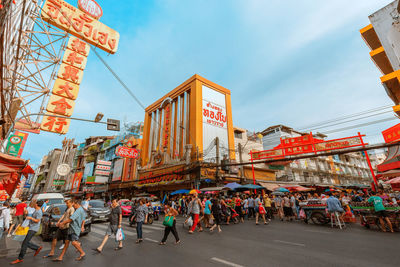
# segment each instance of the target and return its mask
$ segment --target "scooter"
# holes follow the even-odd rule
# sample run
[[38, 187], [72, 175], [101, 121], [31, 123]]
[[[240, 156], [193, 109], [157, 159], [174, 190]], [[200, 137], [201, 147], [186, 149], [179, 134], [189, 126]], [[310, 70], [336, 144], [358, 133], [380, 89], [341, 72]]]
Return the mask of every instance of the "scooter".
[[221, 218], [222, 222], [223, 222], [227, 223], [227, 219], [230, 215], [230, 221], [234, 223], [235, 224], [239, 223], [239, 215], [232, 207], [228, 206], [226, 207], [226, 211], [222, 212], [222, 214]]

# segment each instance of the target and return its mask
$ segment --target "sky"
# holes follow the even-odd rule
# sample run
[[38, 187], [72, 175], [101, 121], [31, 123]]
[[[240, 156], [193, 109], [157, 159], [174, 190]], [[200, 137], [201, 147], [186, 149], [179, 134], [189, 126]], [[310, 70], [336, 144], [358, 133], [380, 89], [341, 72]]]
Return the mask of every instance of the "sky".
[[[283, 124], [297, 129], [315, 123], [393, 103], [386, 94], [380, 82], [381, 74], [369, 57], [369, 50], [358, 31], [369, 24], [368, 15], [388, 4], [390, 0], [366, 0], [341, 1], [290, 0], [286, 1], [228, 0], [183, 1], [179, 0], [135, 0], [123, 1], [99, 0], [103, 13], [102, 22], [120, 33], [119, 50], [113, 55], [97, 50], [146, 107], [193, 75], [198, 74], [232, 91], [233, 125], [253, 131], [260, 131], [272, 125]], [[72, 117], [93, 119], [98, 112], [104, 113], [104, 117], [129, 122], [144, 121], [144, 111], [124, 89], [91, 50]], [[117, 132], [107, 131], [105, 125], [72, 121], [67, 135], [63, 136], [45, 132], [29, 135], [22, 157], [36, 164], [53, 148], [60, 147], [64, 138], [75, 138], [76, 142], [82, 142], [87, 136], [106, 135], [115, 135]], [[329, 138], [351, 136], [359, 132], [367, 134], [367, 140], [372, 143], [381, 142], [380, 132], [397, 123], [392, 121], [331, 134]], [[387, 118], [394, 115], [387, 114], [369, 119]], [[68, 0], [70, 4], [77, 5], [77, 0]]]

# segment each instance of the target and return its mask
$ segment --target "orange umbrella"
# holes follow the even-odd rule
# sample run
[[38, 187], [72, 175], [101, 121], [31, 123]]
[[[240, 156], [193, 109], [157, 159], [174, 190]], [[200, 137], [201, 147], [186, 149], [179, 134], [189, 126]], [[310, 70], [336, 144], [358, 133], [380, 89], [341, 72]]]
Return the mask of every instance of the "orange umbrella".
[[196, 189], [192, 189], [189, 193], [189, 194], [193, 194], [198, 193], [198, 194], [202, 192], [201, 191]]

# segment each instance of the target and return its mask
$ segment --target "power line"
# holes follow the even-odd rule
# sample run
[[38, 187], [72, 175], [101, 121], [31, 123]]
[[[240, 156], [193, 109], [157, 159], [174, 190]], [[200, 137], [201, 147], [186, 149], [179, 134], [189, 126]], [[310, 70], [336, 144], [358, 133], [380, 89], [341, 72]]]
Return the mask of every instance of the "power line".
[[347, 127], [336, 129], [329, 131], [324, 132], [324, 134], [328, 134], [332, 133], [339, 132], [351, 129], [367, 126], [374, 124], [380, 123], [393, 120], [398, 120], [398, 118], [396, 117], [391, 117], [393, 118], [388, 118], [374, 121], [360, 124], [355, 125]]
[[317, 127], [323, 125], [337, 121], [344, 120], [352, 117], [356, 117], [370, 113], [378, 111], [389, 108], [392, 106], [390, 105], [384, 105], [386, 106], [382, 106], [367, 110], [356, 113], [351, 114], [335, 118], [324, 121], [323, 121], [308, 125], [308, 126], [301, 127], [297, 128], [301, 131], [306, 129], [311, 128]]

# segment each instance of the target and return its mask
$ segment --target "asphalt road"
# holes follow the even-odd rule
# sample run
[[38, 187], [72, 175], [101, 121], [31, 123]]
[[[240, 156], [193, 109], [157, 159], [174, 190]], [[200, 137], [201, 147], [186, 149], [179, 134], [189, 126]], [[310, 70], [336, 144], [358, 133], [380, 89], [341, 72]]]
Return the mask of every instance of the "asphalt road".
[[[106, 245], [102, 254], [96, 255], [91, 249], [97, 247], [101, 241], [107, 227], [107, 223], [97, 223], [92, 226], [92, 233], [80, 239], [88, 256], [81, 262], [74, 261], [78, 255], [71, 246], [63, 263], [54, 263], [47, 259], [42, 258], [50, 249], [50, 242], [41, 242], [40, 237], [35, 237], [35, 242], [40, 243], [44, 246], [43, 251], [34, 259], [32, 250], [27, 254], [24, 261], [19, 266], [87, 266], [99, 267], [104, 266], [131, 266], [135, 265], [148, 266], [231, 266], [235, 267], [244, 266], [372, 266], [399, 266], [400, 259], [399, 246], [400, 233], [391, 234], [365, 229], [357, 225], [350, 225], [346, 230], [332, 229], [328, 226], [308, 225], [302, 222], [288, 222], [272, 221], [270, 225], [255, 225], [254, 220], [247, 221], [243, 224], [222, 226], [222, 233], [212, 232], [205, 232], [189, 235], [182, 225], [182, 218], [178, 218], [177, 226], [182, 242], [179, 246], [174, 244], [174, 239], [171, 233], [166, 246], [159, 246], [158, 243], [162, 237], [163, 231], [162, 221], [157, 221], [152, 225], [144, 225], [144, 242], [140, 244], [135, 244], [136, 234], [136, 229], [123, 224], [127, 239], [124, 243], [124, 249], [117, 251], [112, 250], [117, 243], [111, 238]], [[0, 243], [0, 266], [7, 266], [17, 255], [19, 250], [18, 243], [8, 240], [5, 248], [4, 239]]]

